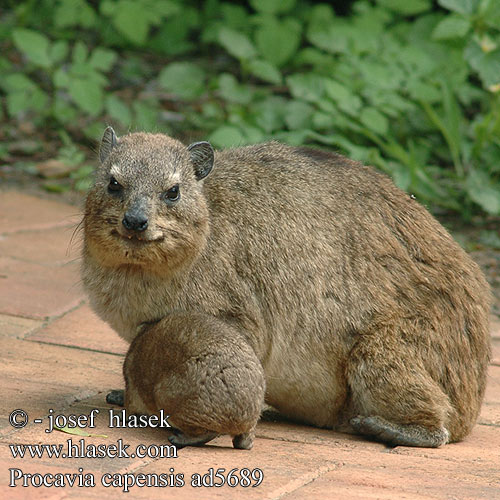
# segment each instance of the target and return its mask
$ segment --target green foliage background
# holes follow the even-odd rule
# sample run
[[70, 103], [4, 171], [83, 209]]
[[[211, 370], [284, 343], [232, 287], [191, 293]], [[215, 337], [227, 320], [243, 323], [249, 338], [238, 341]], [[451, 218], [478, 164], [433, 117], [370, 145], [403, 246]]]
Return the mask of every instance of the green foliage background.
[[[107, 123], [121, 132], [136, 130], [162, 131], [186, 140], [206, 138], [219, 148], [276, 139], [297, 145], [302, 144], [332, 148], [387, 172], [400, 185], [436, 211], [454, 211], [466, 219], [477, 213], [500, 216], [500, 1], [492, 0], [398, 0], [354, 1], [349, 16], [337, 16], [329, 4], [302, 0], [252, 0], [235, 3], [218, 0], [24, 0], [0, 11], [0, 76], [1, 120], [10, 125], [29, 122], [60, 145], [58, 156], [76, 167], [71, 175], [78, 190], [87, 188], [90, 169], [78, 145], [96, 140]], [[0, 147], [0, 160], [8, 157], [7, 149]]]

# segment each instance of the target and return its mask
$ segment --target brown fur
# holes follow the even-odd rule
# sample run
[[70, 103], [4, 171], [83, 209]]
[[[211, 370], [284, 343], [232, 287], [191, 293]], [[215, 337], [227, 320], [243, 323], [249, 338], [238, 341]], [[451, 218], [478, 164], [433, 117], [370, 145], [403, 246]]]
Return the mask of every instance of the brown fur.
[[[236, 448], [251, 448], [256, 425], [262, 409], [265, 383], [262, 368], [254, 352], [235, 329], [213, 317], [191, 312], [171, 313], [154, 325], [145, 327], [132, 342], [124, 364], [124, 374], [126, 382], [125, 405], [129, 412], [142, 414], [154, 413], [161, 408], [168, 410], [170, 424], [179, 429], [197, 443], [206, 441], [205, 435], [229, 434], [233, 436]], [[170, 439], [177, 444], [187, 444], [179, 441], [178, 435]]]
[[[394, 186], [390, 179], [372, 169], [335, 154], [271, 143], [216, 152], [213, 171], [201, 181], [195, 176], [191, 154], [183, 144], [167, 136], [137, 133], [120, 138], [114, 148], [103, 143], [104, 160], [86, 202], [83, 280], [94, 308], [124, 339], [131, 342], [145, 323], [162, 320], [133, 343], [126, 364], [127, 385], [151, 372], [152, 380], [165, 380], [168, 387], [176, 386], [180, 394], [200, 386], [195, 372], [185, 373], [171, 360], [160, 363], [161, 357], [169, 358], [184, 334], [191, 337], [193, 353], [220, 336], [220, 364], [232, 359], [250, 360], [248, 346], [262, 368], [266, 382], [265, 400], [283, 414], [317, 426], [360, 432], [392, 444], [434, 446], [461, 439], [469, 433], [478, 415], [484, 391], [489, 350], [489, 289], [478, 267], [421, 204]], [[155, 241], [146, 243], [121, 237], [123, 214], [139, 200], [150, 222], [142, 237]], [[182, 196], [175, 206], [167, 206], [159, 196], [177, 182]], [[222, 410], [216, 416], [231, 415], [232, 396], [222, 392], [215, 399]], [[124, 188], [119, 196], [107, 193], [111, 167]], [[179, 314], [196, 325], [196, 334], [168, 322]], [[260, 401], [259, 383], [241, 386], [248, 401]], [[200, 396], [198, 407], [190, 406], [191, 418], [215, 411]], [[154, 363], [146, 363], [149, 339], [156, 345]], [[149, 398], [153, 392], [135, 381], [142, 398]], [[190, 363], [188, 353], [178, 363]], [[204, 361], [209, 374], [212, 360]]]

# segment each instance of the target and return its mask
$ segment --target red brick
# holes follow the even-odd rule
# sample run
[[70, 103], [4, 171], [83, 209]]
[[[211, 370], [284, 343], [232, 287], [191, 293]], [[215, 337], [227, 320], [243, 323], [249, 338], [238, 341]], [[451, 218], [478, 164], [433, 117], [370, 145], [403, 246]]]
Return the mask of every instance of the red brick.
[[336, 432], [326, 429], [320, 429], [310, 426], [297, 425], [281, 422], [269, 422], [261, 421], [257, 429], [257, 437], [282, 441], [297, 442], [307, 444], [324, 445], [334, 449], [341, 448], [347, 450], [357, 449], [361, 442], [363, 447], [377, 451], [386, 447], [382, 444], [368, 441], [361, 436]]
[[40, 321], [8, 315], [0, 314], [0, 336], [7, 337], [22, 338], [40, 327], [43, 323]]
[[441, 447], [432, 449], [424, 448], [398, 447], [394, 449], [394, 453], [415, 457], [419, 457], [433, 460], [437, 458], [456, 462], [462, 464], [462, 467], [468, 467], [472, 468], [476, 465], [482, 469], [484, 473], [492, 468], [496, 468], [498, 473], [499, 460], [500, 438], [500, 430], [497, 426], [480, 425], [476, 425], [470, 434], [461, 442], [448, 444]]
[[[63, 488], [55, 487], [41, 487], [37, 488], [32, 486], [22, 487], [22, 480], [18, 480], [15, 487], [8, 487], [10, 477], [9, 468], [19, 468], [26, 474], [55, 474], [59, 473], [78, 474], [78, 467], [66, 466], [60, 463], [46, 463], [26, 462], [23, 460], [6, 459], [0, 459], [0, 466], [4, 472], [2, 484], [0, 487], [0, 498], [4, 499], [21, 500], [31, 500], [35, 499], [54, 500], [64, 499], [73, 488], [67, 487]], [[76, 486], [72, 487], [76, 490], [81, 489]], [[89, 472], [84, 469], [83, 473]]]
[[497, 470], [494, 464], [474, 463], [458, 463], [448, 460], [445, 453], [441, 452], [441, 456], [431, 460], [421, 457], [400, 455], [396, 453], [367, 454], [361, 451], [355, 454], [341, 453], [337, 457], [343, 464], [310, 483], [283, 497], [288, 500], [306, 500], [319, 498], [360, 499], [416, 499], [420, 500], [441, 498], [466, 499], [489, 499], [496, 498], [498, 493], [495, 476]]
[[496, 339], [500, 339], [500, 318], [496, 317], [497, 316], [492, 316], [490, 324], [490, 328], [492, 336], [492, 338]]
[[70, 226], [77, 224], [81, 217], [82, 212], [80, 208], [49, 200], [45, 200], [32, 196], [13, 191], [0, 192], [0, 234], [5, 233], [10, 233], [28, 230], [37, 230], [46, 229], [51, 227]]
[[123, 386], [122, 367], [122, 357], [76, 349], [20, 340], [0, 338], [0, 366], [2, 366], [2, 399], [0, 403], [0, 415], [5, 418], [14, 409], [21, 408], [28, 412], [31, 418], [38, 418], [48, 414], [49, 407], [61, 412], [76, 400], [88, 397], [101, 391], [103, 401], [109, 389]]
[[[289, 442], [283, 442], [265, 439], [257, 439], [251, 451], [233, 449], [229, 437], [216, 439], [213, 443], [200, 448], [191, 447], [180, 450], [178, 459], [158, 460], [152, 462], [133, 473], [155, 474], [168, 473], [172, 466], [176, 473], [183, 473], [186, 484], [179, 488], [170, 488], [162, 495], [178, 499], [192, 498], [196, 495], [205, 499], [220, 498], [242, 498], [249, 499], [278, 498], [336, 467], [337, 463], [335, 456], [328, 447]], [[192, 475], [196, 473], [203, 475], [211, 469], [224, 468], [227, 475], [232, 469], [262, 469], [265, 478], [258, 487], [243, 488], [239, 486], [232, 489], [226, 485], [220, 488], [193, 488], [190, 483]], [[134, 498], [156, 498], [160, 496], [156, 488], [136, 488], [133, 492]]]
[[0, 309], [0, 313], [21, 316], [38, 319], [60, 315], [78, 305], [83, 300], [84, 295], [79, 282], [80, 281], [78, 263], [70, 263], [54, 269], [38, 264], [23, 262], [10, 258], [0, 257]]
[[488, 372], [486, 389], [485, 394], [485, 401], [492, 403], [500, 403], [500, 366], [490, 365], [488, 368]]
[[75, 310], [70, 312], [29, 336], [29, 340], [33, 340], [60, 345], [74, 346], [97, 351], [124, 355], [128, 348], [128, 344], [119, 337], [117, 333], [95, 315], [87, 305], [83, 305]]
[[494, 338], [492, 341], [492, 353], [491, 364], [498, 366], [500, 366], [500, 338]]
[[74, 227], [57, 227], [38, 231], [32, 231], [8, 234], [0, 237], [0, 254], [6, 256], [25, 261], [54, 266], [62, 264], [79, 258], [80, 254], [81, 238], [76, 234], [72, 241], [72, 235], [74, 231]]
[[478, 420], [478, 423], [486, 425], [495, 425], [499, 427], [499, 433], [500, 431], [500, 403], [494, 403], [484, 402], [482, 406], [480, 416]]

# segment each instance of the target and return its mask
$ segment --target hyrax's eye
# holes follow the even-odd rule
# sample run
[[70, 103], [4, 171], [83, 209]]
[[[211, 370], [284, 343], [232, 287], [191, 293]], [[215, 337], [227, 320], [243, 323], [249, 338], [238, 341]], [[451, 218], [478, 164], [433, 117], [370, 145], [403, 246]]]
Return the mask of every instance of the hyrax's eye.
[[111, 175], [110, 180], [108, 186], [108, 191], [111, 192], [115, 193], [120, 191], [122, 188], [121, 184], [119, 184], [117, 180], [112, 176]]
[[180, 185], [176, 184], [164, 193], [163, 197], [166, 202], [171, 204], [177, 202], [180, 198], [180, 193], [179, 186]]

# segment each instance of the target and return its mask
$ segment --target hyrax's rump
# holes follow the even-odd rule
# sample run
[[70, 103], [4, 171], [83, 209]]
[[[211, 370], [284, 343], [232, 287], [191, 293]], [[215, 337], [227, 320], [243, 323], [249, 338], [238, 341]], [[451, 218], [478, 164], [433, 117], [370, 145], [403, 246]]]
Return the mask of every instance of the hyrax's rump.
[[[462, 439], [471, 429], [477, 417], [484, 391], [489, 351], [489, 290], [479, 268], [419, 203], [393, 185], [388, 178], [367, 167], [336, 154], [272, 143], [214, 152], [207, 142], [187, 146], [165, 135], [136, 133], [118, 139], [108, 128], [101, 147], [101, 165], [86, 201], [83, 279], [95, 311], [130, 343], [145, 324], [156, 323], [155, 342], [180, 343], [179, 330], [168, 321], [181, 313], [188, 325], [197, 318], [189, 338], [194, 353], [215, 332], [213, 320], [220, 324], [221, 350], [233, 345], [234, 331], [239, 346], [245, 345], [258, 361], [255, 371], [263, 370], [266, 383], [265, 401], [287, 416], [318, 426], [359, 432], [396, 445], [433, 446]], [[155, 379], [169, 378], [173, 366], [154, 361]], [[260, 402], [260, 384], [242, 387], [247, 401]], [[175, 373], [176, 389], [181, 395], [197, 385]], [[192, 418], [210, 413], [201, 397]], [[137, 352], [147, 349], [147, 327], [140, 348], [131, 348]], [[220, 421], [232, 404], [223, 400]], [[203, 427], [209, 433], [233, 432]], [[182, 432], [189, 422], [176, 422]], [[147, 370], [137, 361], [133, 370]], [[150, 389], [137, 389], [142, 398]], [[168, 358], [171, 348], [161, 351]], [[195, 355], [186, 353], [186, 362]]]

